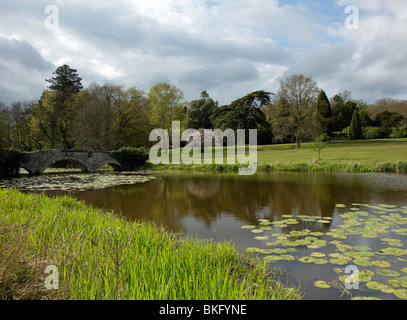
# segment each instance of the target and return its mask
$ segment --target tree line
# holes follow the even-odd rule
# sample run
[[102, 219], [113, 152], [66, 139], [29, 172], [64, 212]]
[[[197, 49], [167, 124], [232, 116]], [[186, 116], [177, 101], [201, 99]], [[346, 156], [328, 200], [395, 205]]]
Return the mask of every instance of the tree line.
[[224, 106], [219, 106], [218, 102], [213, 100], [207, 92], [203, 91], [198, 99], [185, 102], [182, 90], [165, 82], [157, 83], [147, 93], [135, 87], [126, 88], [122, 85], [93, 83], [84, 89], [82, 85], [82, 79], [75, 70], [66, 64], [57, 68], [52, 78], [46, 80], [49, 84], [38, 101], [17, 101], [6, 107], [4, 103], [0, 103], [0, 164], [4, 162], [6, 150], [15, 150], [30, 151], [44, 149], [118, 150], [123, 147], [150, 147], [149, 134], [153, 128], [162, 128], [171, 132], [172, 121], [180, 121], [182, 130], [189, 128], [198, 129], [258, 129], [258, 144], [288, 143], [295, 142], [298, 148], [302, 142], [311, 141], [322, 136], [326, 139], [355, 139], [396, 138], [407, 137], [407, 102], [390, 99], [382, 99], [371, 105], [359, 100], [352, 99], [350, 91], [346, 91], [329, 98], [312, 77], [301, 74], [292, 75], [281, 81], [278, 92], [254, 91]]

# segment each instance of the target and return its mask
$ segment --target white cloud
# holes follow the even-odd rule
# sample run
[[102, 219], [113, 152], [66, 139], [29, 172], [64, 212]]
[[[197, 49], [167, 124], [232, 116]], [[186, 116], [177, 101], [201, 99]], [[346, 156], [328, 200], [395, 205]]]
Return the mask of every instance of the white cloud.
[[[6, 0], [0, 13], [0, 36], [7, 40], [0, 48], [1, 61], [14, 49], [16, 58], [12, 64], [1, 64], [8, 73], [18, 70], [13, 76], [6, 75], [7, 83], [0, 86], [0, 100], [37, 99], [46, 85], [45, 79], [51, 77], [53, 69], [65, 62], [78, 71], [85, 85], [91, 82], [114, 82], [147, 90], [158, 81], [169, 81], [184, 90], [187, 99], [197, 99], [202, 90], [208, 89], [222, 105], [255, 90], [277, 91], [281, 76], [301, 72], [313, 76], [330, 95], [346, 89], [353, 91], [355, 97], [371, 101], [385, 95], [392, 95], [396, 98], [406, 98], [403, 88], [407, 65], [407, 50], [403, 44], [406, 34], [407, 1], [386, 1], [338, 0], [332, 4], [309, 2], [249, 0], [175, 0], [63, 1], [57, 0], [53, 3], [58, 7], [60, 28], [56, 30], [48, 30], [44, 27], [46, 2], [36, 0]], [[360, 30], [346, 30], [344, 26], [344, 7], [350, 3], [360, 7]], [[29, 77], [27, 62], [36, 68], [35, 77]], [[13, 47], [12, 39], [20, 44]], [[318, 6], [325, 9], [313, 10]]]

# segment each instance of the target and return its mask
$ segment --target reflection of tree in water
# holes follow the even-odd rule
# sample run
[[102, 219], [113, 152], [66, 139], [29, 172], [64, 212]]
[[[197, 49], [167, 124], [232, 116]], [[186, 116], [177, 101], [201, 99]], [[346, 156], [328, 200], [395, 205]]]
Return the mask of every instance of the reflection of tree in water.
[[204, 200], [209, 199], [215, 196], [218, 192], [221, 184], [219, 179], [203, 179], [197, 178], [199, 179], [192, 179], [187, 182], [187, 188], [190, 194]]
[[[243, 223], [252, 224], [257, 224], [259, 218], [267, 218], [273, 221], [285, 219], [280, 216], [287, 214], [300, 215], [309, 215], [325, 217], [333, 217], [336, 203], [345, 203], [360, 202], [370, 190], [357, 177], [350, 183], [345, 183], [335, 175], [311, 174], [270, 174], [248, 177], [229, 175], [169, 175], [153, 181], [136, 185], [119, 187], [103, 190], [87, 191], [76, 196], [101, 207], [113, 209], [132, 219], [139, 219], [150, 220], [179, 232], [185, 231], [183, 218], [192, 217], [205, 223], [207, 228], [224, 213], [232, 214]], [[291, 230], [312, 229], [323, 229], [330, 226], [307, 222], [290, 226]]]

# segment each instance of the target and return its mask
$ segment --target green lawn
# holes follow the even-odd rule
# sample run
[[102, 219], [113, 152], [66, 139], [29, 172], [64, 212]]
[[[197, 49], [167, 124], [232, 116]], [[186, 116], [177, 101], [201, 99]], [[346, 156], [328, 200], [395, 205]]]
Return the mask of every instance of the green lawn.
[[[407, 161], [407, 139], [386, 139], [382, 140], [343, 141], [329, 143], [321, 153], [321, 161], [342, 161], [368, 163], [379, 163], [391, 161]], [[312, 161], [318, 159], [318, 154], [312, 150], [309, 143], [304, 143], [301, 148], [296, 149], [294, 144], [282, 145], [258, 146], [258, 163], [287, 162], [303, 162]]]
[[[271, 145], [265, 146], [258, 146], [257, 157], [258, 169], [264, 171], [309, 171], [340, 172], [390, 172], [407, 173], [407, 139], [383, 139], [379, 140], [343, 141], [329, 142], [321, 153], [321, 160], [317, 161], [318, 157], [318, 153], [312, 150], [312, 143], [303, 143], [301, 148], [296, 149], [294, 144]], [[152, 169], [162, 170], [169, 169], [209, 171], [236, 171], [240, 166], [237, 160], [233, 158], [235, 165], [227, 165], [227, 156], [226, 152], [229, 148], [223, 148], [224, 155], [223, 164], [217, 165], [192, 165], [178, 164], [153, 166]], [[215, 152], [213, 152], [213, 163], [215, 163]]]

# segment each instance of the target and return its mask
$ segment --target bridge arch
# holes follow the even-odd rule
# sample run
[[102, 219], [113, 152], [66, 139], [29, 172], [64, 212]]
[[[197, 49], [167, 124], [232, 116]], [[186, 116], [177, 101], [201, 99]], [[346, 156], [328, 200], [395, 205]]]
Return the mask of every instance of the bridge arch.
[[120, 163], [115, 159], [111, 157], [109, 152], [94, 152], [79, 150], [39, 150], [41, 151], [30, 152], [28, 161], [21, 164], [21, 167], [28, 171], [32, 175], [42, 174], [45, 170], [47, 168], [53, 164], [62, 161], [71, 161], [78, 165], [83, 172], [97, 172], [102, 165], [109, 164], [116, 171], [121, 171], [122, 169]]

